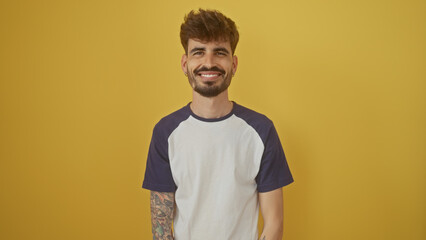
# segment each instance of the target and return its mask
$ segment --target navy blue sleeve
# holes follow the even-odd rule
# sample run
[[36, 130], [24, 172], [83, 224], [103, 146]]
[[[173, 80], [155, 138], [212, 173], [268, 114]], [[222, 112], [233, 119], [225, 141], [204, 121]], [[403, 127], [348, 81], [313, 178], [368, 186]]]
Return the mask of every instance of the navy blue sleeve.
[[149, 149], [145, 173], [145, 176], [142, 187], [153, 191], [164, 192], [173, 192], [177, 189], [173, 179], [168, 156], [168, 137], [164, 130], [157, 124], [154, 128], [152, 137]]
[[279, 138], [276, 130], [272, 122], [268, 129], [268, 133], [266, 138], [264, 142], [265, 146], [263, 155], [261, 161], [260, 168], [258, 174], [256, 178], [258, 192], [266, 192], [274, 190], [280, 188], [289, 184], [293, 182], [293, 178], [289, 169], [283, 149]]

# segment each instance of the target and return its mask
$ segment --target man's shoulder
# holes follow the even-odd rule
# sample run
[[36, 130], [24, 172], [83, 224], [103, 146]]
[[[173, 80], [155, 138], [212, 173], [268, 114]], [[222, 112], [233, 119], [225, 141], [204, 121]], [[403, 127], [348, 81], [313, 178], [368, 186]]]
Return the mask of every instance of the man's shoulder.
[[169, 124], [172, 122], [181, 121], [186, 119], [189, 117], [190, 113], [188, 110], [188, 105], [185, 105], [179, 109], [161, 118], [157, 124]]
[[154, 132], [157, 132], [162, 134], [163, 135], [167, 135], [171, 134], [171, 132], [178, 127], [181, 122], [187, 120], [190, 115], [190, 113], [188, 109], [188, 105], [185, 105], [185, 106], [165, 116], [158, 121], [154, 128]]
[[272, 120], [271, 120], [265, 115], [259, 112], [247, 107], [237, 104], [236, 103], [236, 107], [234, 110], [234, 114], [245, 121], [250, 125], [273, 125]]
[[274, 126], [272, 120], [270, 119], [265, 115], [249, 108], [245, 107], [241, 105], [236, 105], [236, 107], [234, 110], [234, 114], [238, 117], [244, 121], [249, 125], [256, 131], [263, 141], [265, 141], [270, 132], [270, 131], [274, 129]]

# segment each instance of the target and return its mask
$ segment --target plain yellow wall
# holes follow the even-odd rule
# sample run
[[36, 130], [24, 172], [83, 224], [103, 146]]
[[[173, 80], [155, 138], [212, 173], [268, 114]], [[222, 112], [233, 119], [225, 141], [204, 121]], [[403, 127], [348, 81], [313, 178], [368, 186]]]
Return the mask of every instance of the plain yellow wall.
[[316, 1], [224, 1], [111, 1], [4, 1], [0, 2], [0, 191], [0, 238], [5, 240], [26, 239], [36, 240], [135, 239], [150, 239], [149, 192], [141, 189], [148, 147], [153, 126], [160, 118], [191, 101], [191, 90], [180, 68], [181, 49], [178, 32], [185, 13], [198, 7], [218, 9], [236, 21], [241, 37], [236, 53], [239, 57], [239, 67], [230, 89], [231, 99], [265, 114], [273, 120], [279, 133], [296, 182], [284, 189], [285, 209], [285, 240], [356, 240], [360, 239], [413, 240], [426, 239], [426, 27], [425, 1], [406, 0]]

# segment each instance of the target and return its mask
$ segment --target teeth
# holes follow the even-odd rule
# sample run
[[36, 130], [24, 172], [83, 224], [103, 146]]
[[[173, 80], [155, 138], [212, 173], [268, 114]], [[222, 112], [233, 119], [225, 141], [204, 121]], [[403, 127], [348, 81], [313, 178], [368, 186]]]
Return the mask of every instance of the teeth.
[[201, 74], [201, 76], [206, 77], [214, 77], [219, 75], [217, 74]]

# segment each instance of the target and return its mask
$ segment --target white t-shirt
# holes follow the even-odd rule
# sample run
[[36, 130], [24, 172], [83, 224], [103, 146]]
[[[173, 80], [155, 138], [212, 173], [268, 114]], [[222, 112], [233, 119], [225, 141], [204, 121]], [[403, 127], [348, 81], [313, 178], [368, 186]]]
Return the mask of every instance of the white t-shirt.
[[174, 236], [176, 240], [257, 240], [258, 236], [257, 228], [259, 207], [258, 200], [258, 192], [266, 192], [285, 186], [293, 181], [278, 135], [272, 122], [265, 116], [233, 102], [233, 110], [227, 115], [220, 118], [210, 119], [201, 118], [193, 113], [188, 105], [160, 120], [155, 126], [149, 150], [143, 188], [160, 192], [175, 192], [176, 212], [174, 219]]

